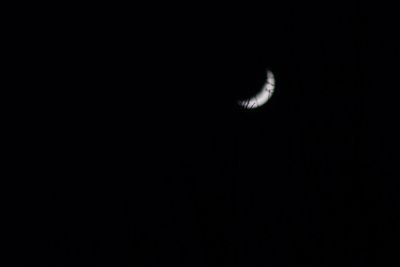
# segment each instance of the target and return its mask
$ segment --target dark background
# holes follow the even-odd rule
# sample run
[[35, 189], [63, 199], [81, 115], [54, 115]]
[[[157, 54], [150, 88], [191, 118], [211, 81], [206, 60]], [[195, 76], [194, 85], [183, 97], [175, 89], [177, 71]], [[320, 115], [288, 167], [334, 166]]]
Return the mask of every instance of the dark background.
[[[369, 78], [373, 75], [370, 50], [373, 42], [367, 31], [368, 20], [360, 4], [267, 2], [259, 6], [189, 6], [180, 12], [181, 6], [158, 7], [142, 12], [139, 8], [126, 15], [118, 12], [81, 24], [71, 40], [63, 35], [53, 43], [69, 49], [56, 49], [53, 62], [66, 62], [66, 72], [55, 72], [50, 84], [61, 84], [61, 93], [55, 93], [54, 108], [59, 112], [51, 115], [52, 127], [43, 137], [51, 144], [45, 151], [45, 172], [36, 164], [33, 169], [54, 180], [33, 183], [40, 192], [29, 205], [32, 237], [25, 246], [38, 248], [30, 256], [44, 265], [62, 266], [396, 266], [398, 211], [397, 182], [388, 167], [395, 162], [390, 150], [388, 119], [382, 119], [388, 111], [385, 96], [378, 97], [369, 87]], [[260, 89], [266, 79], [266, 69], [272, 70], [276, 78], [276, 91], [268, 103], [257, 110], [243, 110], [235, 102], [250, 96]]]

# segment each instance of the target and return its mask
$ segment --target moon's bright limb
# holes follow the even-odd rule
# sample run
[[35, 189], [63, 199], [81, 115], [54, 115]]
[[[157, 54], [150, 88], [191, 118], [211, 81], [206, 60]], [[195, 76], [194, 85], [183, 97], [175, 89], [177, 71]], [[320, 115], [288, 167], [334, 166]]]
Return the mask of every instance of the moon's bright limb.
[[243, 107], [247, 109], [252, 109], [257, 108], [263, 105], [269, 100], [273, 93], [275, 88], [275, 78], [272, 72], [268, 70], [267, 73], [267, 79], [265, 84], [260, 92], [253, 97], [249, 99], [241, 101], [238, 101], [238, 104]]

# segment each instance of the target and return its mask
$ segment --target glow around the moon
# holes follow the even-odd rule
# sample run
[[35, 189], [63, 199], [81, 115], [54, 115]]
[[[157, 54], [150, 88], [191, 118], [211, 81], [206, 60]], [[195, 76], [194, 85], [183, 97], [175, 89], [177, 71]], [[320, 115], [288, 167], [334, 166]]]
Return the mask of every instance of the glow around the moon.
[[257, 108], [265, 104], [271, 97], [274, 91], [275, 87], [275, 78], [272, 72], [268, 70], [267, 73], [267, 78], [266, 82], [260, 92], [253, 97], [249, 99], [241, 101], [238, 101], [238, 104], [243, 107], [247, 109], [252, 109]]

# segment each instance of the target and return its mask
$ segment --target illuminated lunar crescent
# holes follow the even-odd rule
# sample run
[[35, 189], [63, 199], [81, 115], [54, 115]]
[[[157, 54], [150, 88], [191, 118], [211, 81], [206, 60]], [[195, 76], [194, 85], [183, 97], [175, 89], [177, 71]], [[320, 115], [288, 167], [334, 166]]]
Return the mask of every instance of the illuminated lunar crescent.
[[272, 72], [268, 70], [267, 73], [267, 78], [266, 82], [262, 88], [261, 91], [251, 98], [246, 100], [238, 101], [238, 104], [244, 108], [248, 109], [252, 109], [257, 108], [265, 104], [271, 97], [274, 91], [275, 87], [275, 80], [274, 76]]

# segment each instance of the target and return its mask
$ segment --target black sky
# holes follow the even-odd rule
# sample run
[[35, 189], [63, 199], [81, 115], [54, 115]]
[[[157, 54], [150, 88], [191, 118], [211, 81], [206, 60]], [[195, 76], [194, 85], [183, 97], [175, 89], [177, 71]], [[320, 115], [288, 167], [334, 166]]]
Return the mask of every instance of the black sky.
[[[397, 221], [390, 221], [396, 206], [394, 183], [375, 154], [388, 150], [382, 134], [372, 126], [374, 122], [386, 129], [378, 116], [369, 109], [375, 96], [365, 89], [368, 57], [368, 40], [365, 21], [359, 4], [321, 4], [280, 2], [254, 7], [211, 7], [202, 5], [172, 12], [160, 7], [152, 10], [149, 15], [114, 16], [115, 28], [108, 23], [91, 23], [83, 32], [65, 57], [71, 66], [62, 76], [69, 91], [62, 115], [54, 117], [59, 122], [53, 132], [65, 137], [56, 139], [52, 151], [64, 151], [62, 158], [52, 158], [47, 172], [56, 176], [42, 201], [51, 211], [44, 231], [49, 235], [38, 247], [43, 248], [33, 257], [54, 266], [89, 266], [103, 264], [110, 266], [372, 266], [384, 266], [395, 253], [394, 247], [390, 245]], [[266, 68], [272, 70], [276, 78], [276, 92], [266, 105], [256, 110], [242, 110], [235, 101], [253, 95], [265, 81]], [[46, 215], [33, 212], [38, 217]]]

